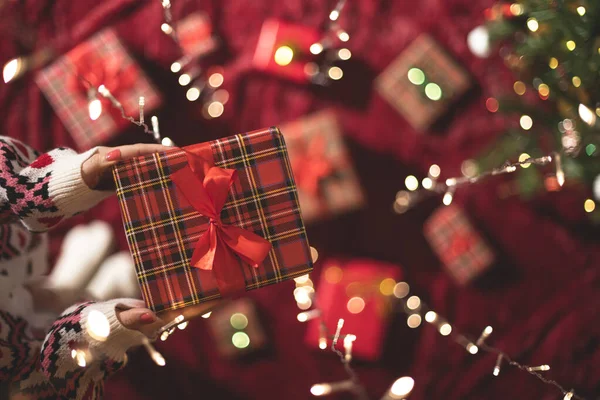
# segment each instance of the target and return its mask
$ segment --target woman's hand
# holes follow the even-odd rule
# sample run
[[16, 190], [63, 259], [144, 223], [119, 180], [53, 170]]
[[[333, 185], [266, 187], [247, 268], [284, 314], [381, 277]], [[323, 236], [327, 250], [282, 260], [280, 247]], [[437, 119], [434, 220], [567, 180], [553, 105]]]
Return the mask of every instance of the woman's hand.
[[82, 177], [87, 186], [91, 189], [102, 190], [107, 190], [115, 187], [111, 174], [111, 169], [117, 162], [170, 149], [170, 147], [157, 144], [134, 144], [111, 148], [109, 147], [98, 147], [96, 152], [82, 164]]
[[117, 311], [117, 317], [126, 328], [140, 331], [150, 338], [153, 338], [159, 329], [173, 320], [180, 315], [184, 316], [185, 320], [189, 320], [193, 318], [211, 311], [220, 304], [220, 300], [212, 301], [174, 311], [166, 311], [156, 314], [152, 311], [144, 307], [145, 303], [140, 299], [139, 307], [133, 308], [127, 310]]

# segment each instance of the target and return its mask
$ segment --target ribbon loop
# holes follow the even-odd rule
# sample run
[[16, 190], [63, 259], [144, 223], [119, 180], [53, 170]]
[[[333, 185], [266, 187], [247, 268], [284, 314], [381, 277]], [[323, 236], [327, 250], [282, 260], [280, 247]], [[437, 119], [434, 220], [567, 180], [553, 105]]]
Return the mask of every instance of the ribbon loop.
[[171, 175], [172, 180], [180, 192], [199, 213], [209, 218], [209, 225], [207, 231], [201, 235], [195, 246], [190, 265], [203, 270], [212, 270], [222, 297], [245, 290], [245, 282], [243, 274], [239, 268], [239, 259], [253, 267], [257, 267], [267, 256], [271, 248], [271, 243], [260, 236], [234, 225], [223, 224], [220, 217], [221, 212], [226, 202], [229, 191], [237, 176], [236, 170], [210, 166], [202, 158], [187, 152], [188, 165]]

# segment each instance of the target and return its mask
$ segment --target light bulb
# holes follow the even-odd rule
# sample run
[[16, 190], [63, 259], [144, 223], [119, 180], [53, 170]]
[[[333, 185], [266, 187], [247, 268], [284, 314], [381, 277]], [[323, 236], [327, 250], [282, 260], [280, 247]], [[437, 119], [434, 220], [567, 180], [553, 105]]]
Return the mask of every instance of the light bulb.
[[489, 34], [488, 29], [484, 26], [478, 26], [469, 33], [467, 37], [467, 43], [470, 50], [474, 55], [480, 58], [488, 58], [491, 52], [490, 49], [490, 45]]
[[88, 111], [90, 119], [93, 121], [97, 120], [100, 116], [102, 112], [102, 104], [100, 100], [98, 99], [93, 99], [89, 101], [88, 106]]

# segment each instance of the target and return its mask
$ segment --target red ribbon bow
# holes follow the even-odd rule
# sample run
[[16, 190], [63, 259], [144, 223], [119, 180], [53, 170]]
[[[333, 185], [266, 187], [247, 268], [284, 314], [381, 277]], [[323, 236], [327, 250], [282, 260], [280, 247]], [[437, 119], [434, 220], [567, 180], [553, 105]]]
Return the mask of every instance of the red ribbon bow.
[[180, 192], [199, 213], [209, 218], [210, 223], [207, 231], [203, 233], [197, 242], [191, 260], [191, 265], [202, 270], [212, 270], [218, 287], [222, 296], [237, 294], [245, 290], [245, 281], [243, 273], [239, 267], [239, 261], [236, 257], [253, 267], [257, 267], [267, 256], [271, 248], [271, 243], [262, 237], [240, 227], [223, 223], [220, 218], [221, 211], [227, 199], [229, 190], [235, 180], [237, 175], [235, 170], [210, 166], [209, 162], [187, 151], [188, 165], [172, 174], [171, 178]]
[[332, 164], [325, 154], [326, 146], [324, 138], [320, 136], [311, 140], [310, 144], [303, 146], [294, 159], [292, 167], [294, 174], [295, 181], [299, 187], [308, 192], [315, 198], [318, 194], [320, 181], [331, 175], [333, 168]]
[[[119, 53], [104, 55], [95, 51], [91, 51], [88, 46], [79, 46], [70, 52], [69, 58], [73, 65], [75, 74], [74, 73], [68, 83], [69, 89], [78, 92], [83, 92], [84, 97], [88, 97], [88, 91], [92, 88], [97, 89], [100, 85], [104, 85], [116, 98], [120, 98], [122, 93], [130, 89], [135, 85], [137, 77], [136, 67], [133, 62], [126, 62]], [[107, 99], [97, 96], [101, 100], [105, 109], [112, 110]], [[115, 115], [120, 117], [120, 112], [114, 109]]]

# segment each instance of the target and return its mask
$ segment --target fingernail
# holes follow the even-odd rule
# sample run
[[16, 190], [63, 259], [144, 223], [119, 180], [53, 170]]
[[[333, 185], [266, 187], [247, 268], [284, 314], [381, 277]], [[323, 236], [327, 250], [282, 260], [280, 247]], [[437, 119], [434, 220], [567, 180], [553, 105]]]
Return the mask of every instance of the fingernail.
[[105, 159], [108, 161], [112, 161], [119, 160], [121, 157], [121, 153], [120, 149], [114, 149], [112, 150], [106, 154]]
[[144, 324], [149, 324], [154, 322], [155, 320], [155, 319], [154, 315], [148, 312], [141, 314], [140, 317], [140, 322]]

